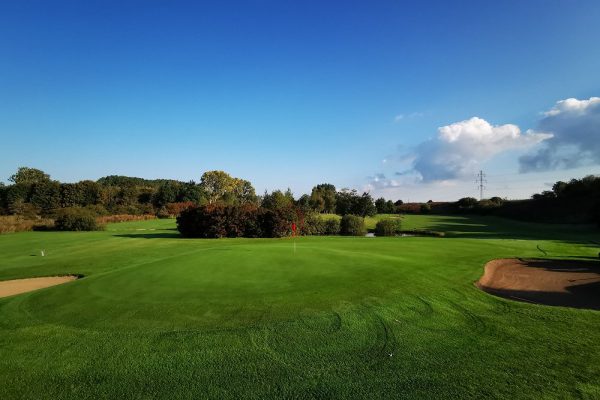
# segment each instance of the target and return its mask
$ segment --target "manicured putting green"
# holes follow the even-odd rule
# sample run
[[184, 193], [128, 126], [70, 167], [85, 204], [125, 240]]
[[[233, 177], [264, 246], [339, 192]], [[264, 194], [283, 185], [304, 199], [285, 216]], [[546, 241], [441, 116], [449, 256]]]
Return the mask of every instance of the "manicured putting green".
[[402, 227], [447, 231], [447, 238], [304, 237], [295, 239], [233, 239], [211, 240], [179, 239], [173, 220], [111, 224], [105, 232], [30, 232], [0, 236], [0, 279], [71, 274], [84, 274], [84, 279], [0, 300], [0, 398], [257, 398], [600, 398], [600, 312], [517, 303], [488, 295], [474, 286], [486, 261], [503, 257], [538, 257], [587, 258], [596, 256], [598, 231], [591, 228], [530, 224], [490, 218], [428, 216], [407, 216]]

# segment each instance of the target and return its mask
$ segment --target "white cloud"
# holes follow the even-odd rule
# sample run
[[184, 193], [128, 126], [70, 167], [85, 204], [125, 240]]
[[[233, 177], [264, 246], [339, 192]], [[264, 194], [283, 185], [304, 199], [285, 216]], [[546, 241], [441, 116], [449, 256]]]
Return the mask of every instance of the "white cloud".
[[399, 180], [387, 178], [385, 174], [381, 173], [377, 173], [377, 174], [367, 177], [368, 181], [367, 185], [362, 189], [365, 191], [378, 190], [397, 187], [401, 186], [401, 182]]
[[543, 171], [561, 169], [569, 169], [587, 165], [600, 165], [600, 97], [592, 97], [586, 100], [580, 100], [573, 98], [558, 101], [553, 108], [544, 113], [539, 125], [540, 129], [553, 134], [552, 139], [545, 141], [544, 146], [534, 153], [520, 157], [520, 168], [522, 172]]
[[548, 117], [553, 116], [565, 113], [577, 114], [581, 115], [586, 113], [589, 109], [600, 104], [600, 97], [592, 97], [587, 100], [579, 100], [574, 98], [570, 98], [563, 100], [558, 101], [552, 109], [542, 114]]
[[425, 115], [423, 112], [411, 112], [413, 113], [405, 114], [399, 114], [394, 117], [394, 122], [397, 123], [405, 119], [411, 118], [415, 118], [422, 117]]
[[478, 116], [473, 118], [438, 128], [438, 134], [436, 138], [423, 143], [416, 148], [412, 168], [421, 175], [423, 181], [441, 181], [471, 176], [481, 163], [499, 154], [509, 150], [525, 148], [539, 143], [552, 137], [551, 134], [529, 131], [522, 133], [518, 126], [510, 124], [494, 126]]

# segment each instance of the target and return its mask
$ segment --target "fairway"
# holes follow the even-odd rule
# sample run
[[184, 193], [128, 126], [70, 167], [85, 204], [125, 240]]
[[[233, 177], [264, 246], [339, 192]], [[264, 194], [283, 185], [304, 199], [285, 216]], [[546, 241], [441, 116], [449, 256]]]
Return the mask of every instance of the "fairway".
[[403, 229], [429, 229], [447, 232], [444, 238], [412, 237], [307, 237], [276, 239], [180, 239], [173, 219], [111, 224], [102, 232], [24, 232], [0, 236], [0, 280], [59, 275], [84, 275], [82, 279], [0, 300], [0, 398], [70, 399], [95, 398], [354, 398], [557, 398], [600, 398], [600, 311], [526, 304], [492, 296], [474, 287], [486, 262], [496, 258], [529, 257], [589, 259], [598, 255], [597, 230], [579, 226], [530, 224], [489, 217], [404, 216]]

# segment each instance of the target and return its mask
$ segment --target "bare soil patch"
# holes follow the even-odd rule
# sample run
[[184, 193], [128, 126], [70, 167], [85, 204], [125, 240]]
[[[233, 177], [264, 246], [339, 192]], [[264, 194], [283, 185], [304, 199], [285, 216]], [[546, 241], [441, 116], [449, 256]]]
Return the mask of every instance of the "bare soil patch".
[[600, 310], [600, 262], [595, 260], [586, 261], [576, 260], [522, 259], [498, 259], [489, 262], [485, 265], [484, 274], [476, 284], [481, 289], [491, 294], [516, 300], [556, 306], [583, 308]]
[[0, 281], [0, 298], [14, 295], [36, 290], [64, 283], [78, 279], [78, 276], [68, 275], [70, 276], [56, 276], [48, 277], [30, 278]]

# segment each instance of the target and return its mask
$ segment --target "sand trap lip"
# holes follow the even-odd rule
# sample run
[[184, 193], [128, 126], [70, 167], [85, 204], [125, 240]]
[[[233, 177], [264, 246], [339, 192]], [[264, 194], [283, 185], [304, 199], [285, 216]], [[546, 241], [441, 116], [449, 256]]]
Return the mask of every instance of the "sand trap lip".
[[600, 310], [600, 262], [594, 261], [536, 259], [497, 259], [489, 262], [485, 265], [484, 274], [475, 285], [490, 294], [515, 300], [549, 305]]
[[55, 276], [19, 279], [0, 281], [0, 298], [28, 292], [69, 282], [80, 278], [80, 276], [70, 275], [65, 276]]

